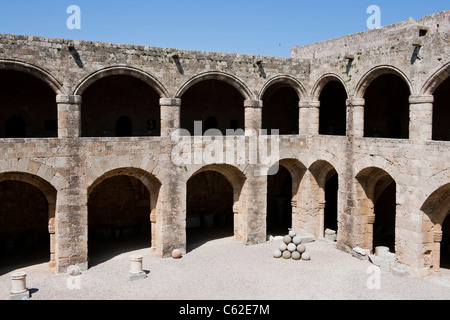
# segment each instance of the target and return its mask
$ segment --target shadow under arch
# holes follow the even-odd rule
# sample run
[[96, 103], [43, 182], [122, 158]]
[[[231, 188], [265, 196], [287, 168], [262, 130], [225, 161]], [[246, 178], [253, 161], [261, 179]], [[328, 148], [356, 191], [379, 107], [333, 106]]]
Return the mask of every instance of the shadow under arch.
[[56, 95], [61, 95], [65, 94], [65, 90], [61, 82], [54, 76], [48, 71], [40, 67], [34, 65], [19, 61], [15, 60], [6, 60], [0, 59], [0, 70], [12, 70], [21, 72], [26, 73], [32, 75], [40, 80], [44, 82], [53, 90]]
[[239, 169], [231, 165], [223, 164], [211, 164], [203, 167], [192, 173], [187, 181], [186, 206], [187, 247], [187, 253], [204, 244], [209, 241], [227, 237], [232, 237], [239, 238], [239, 220], [245, 208], [245, 201], [246, 177]]
[[244, 82], [238, 78], [230, 74], [224, 72], [214, 71], [209, 71], [197, 75], [193, 77], [183, 84], [175, 96], [175, 98], [181, 98], [190, 88], [196, 84], [206, 80], [217, 80], [222, 81], [230, 85], [236, 89], [242, 96], [246, 100], [253, 100], [253, 95], [252, 93]]
[[280, 160], [269, 169], [267, 177], [267, 205], [266, 228], [268, 234], [284, 235], [287, 234], [290, 228], [295, 229], [298, 222], [297, 217], [301, 210], [302, 196], [300, 187], [307, 169], [299, 160], [291, 158], [286, 158]]
[[158, 93], [161, 98], [165, 98], [169, 97], [168, 91], [165, 88], [157, 79], [148, 73], [142, 70], [133, 67], [125, 66], [113, 66], [98, 70], [84, 78], [84, 79], [80, 81], [73, 91], [73, 95], [82, 95], [85, 90], [92, 84], [98, 80], [109, 76], [120, 75], [124, 75], [133, 77], [138, 79], [146, 83]]
[[360, 171], [356, 176], [357, 183], [356, 192], [358, 207], [359, 224], [361, 228], [355, 231], [358, 233], [364, 247], [374, 252], [376, 246], [385, 246], [390, 248], [391, 252], [395, 252], [396, 205], [396, 194], [397, 186], [395, 181], [389, 173], [377, 167], [369, 167]]
[[[131, 167], [124, 167], [111, 170], [99, 177], [88, 187], [87, 192], [88, 213], [87, 222], [88, 227], [90, 226], [91, 216], [94, 213], [90, 210], [97, 210], [98, 205], [94, 204], [98, 197], [102, 202], [105, 196], [112, 195], [108, 199], [120, 202], [120, 196], [117, 195], [117, 190], [120, 190], [120, 195], [124, 198], [128, 199], [129, 206], [123, 205], [117, 205], [118, 210], [122, 216], [124, 209], [129, 208], [130, 211], [125, 212], [131, 222], [122, 224], [116, 221], [111, 221], [105, 225], [100, 225], [100, 230], [101, 240], [94, 257], [88, 256], [89, 264], [89, 268], [108, 260], [117, 255], [130, 250], [148, 248], [156, 251], [158, 223], [157, 208], [159, 204], [159, 193], [161, 186], [159, 179], [152, 174], [142, 169]], [[109, 243], [110, 239], [116, 239], [114, 248], [108, 247], [103, 251], [103, 245]], [[130, 240], [121, 241], [119, 235], [127, 235]], [[128, 215], [131, 212], [140, 213], [135, 217]], [[95, 194], [98, 189], [100, 194]], [[90, 235], [94, 234], [91, 230]], [[141, 216], [143, 220], [139, 220]]]
[[[48, 258], [42, 258], [39, 254], [32, 263], [38, 262], [36, 263], [48, 262], [49, 268], [54, 268], [56, 264], [55, 240], [56, 242], [55, 231], [56, 206], [57, 196], [57, 190], [47, 181], [42, 178], [32, 174], [24, 172], [4, 172], [0, 174], [0, 184], [10, 182], [15, 182], [24, 183], [32, 187], [37, 191], [41, 193], [45, 199], [46, 203], [46, 217], [47, 221], [46, 225], [46, 229], [48, 233], [48, 249], [45, 245], [47, 252], [45, 255]], [[27, 266], [32, 262], [21, 259], [16, 261], [23, 267]], [[27, 195], [30, 190], [26, 190], [26, 188], [21, 187], [17, 192], [24, 193]], [[16, 269], [18, 265], [13, 266], [6, 266], [6, 269], [2, 268], [2, 272], [11, 268]], [[3, 210], [8, 210], [4, 205], [0, 211], [3, 215]], [[18, 220], [19, 217], [13, 217]], [[15, 198], [19, 198], [17, 194]]]
[[429, 267], [431, 273], [439, 273], [441, 268], [450, 269], [450, 227], [449, 223], [450, 207], [450, 183], [447, 184], [442, 186], [432, 193], [423, 204], [420, 209], [424, 215], [424, 222], [422, 225], [422, 231], [424, 242], [423, 244], [424, 248], [423, 253], [424, 263], [424, 267]]
[[337, 232], [339, 232], [338, 228], [339, 224], [338, 206], [339, 176], [334, 166], [326, 160], [317, 160], [308, 168], [313, 178], [310, 185], [311, 190], [311, 194], [315, 196], [313, 206], [315, 206], [314, 211], [318, 211], [317, 217], [318, 221], [315, 223], [318, 229], [315, 233], [320, 237], [324, 237], [324, 232], [327, 228]]

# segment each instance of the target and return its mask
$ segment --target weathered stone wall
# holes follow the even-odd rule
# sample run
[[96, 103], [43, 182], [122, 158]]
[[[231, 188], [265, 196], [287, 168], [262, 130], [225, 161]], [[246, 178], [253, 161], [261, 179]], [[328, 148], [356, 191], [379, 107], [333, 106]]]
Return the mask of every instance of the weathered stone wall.
[[435, 14], [426, 16], [418, 21], [411, 18], [405, 21], [385, 26], [381, 28], [369, 30], [350, 35], [324, 41], [299, 47], [292, 48], [290, 56], [301, 59], [311, 59], [324, 57], [332, 55], [341, 55], [352, 54], [376, 46], [383, 46], [387, 44], [395, 45], [403, 41], [414, 40], [424, 35], [444, 33], [448, 33], [450, 29], [450, 20], [449, 11], [445, 11]]
[[[58, 272], [63, 272], [71, 263], [87, 268], [88, 199], [94, 187], [110, 176], [127, 175], [141, 180], [150, 192], [151, 201], [149, 214], [152, 225], [152, 247], [160, 256], [168, 256], [174, 248], [186, 249], [186, 211], [187, 181], [198, 172], [210, 170], [223, 174], [233, 187], [234, 236], [245, 244], [263, 243], [266, 236], [266, 212], [267, 178], [258, 174], [262, 166], [252, 164], [220, 163], [209, 166], [198, 164], [181, 166], [173, 163], [170, 155], [177, 142], [170, 139], [170, 134], [180, 127], [180, 111], [183, 107], [183, 94], [196, 83], [211, 79], [224, 81], [238, 90], [243, 98], [245, 127], [246, 131], [262, 129], [263, 94], [272, 87], [282, 84], [292, 87], [299, 94], [299, 135], [280, 136], [280, 163], [291, 172], [293, 183], [293, 228], [319, 236], [323, 235], [324, 184], [329, 173], [336, 171], [339, 176], [338, 225], [338, 243], [340, 247], [368, 246], [367, 234], [372, 223], [370, 201], [357, 177], [364, 170], [375, 167], [380, 170], [367, 171], [370, 179], [377, 180], [370, 173], [387, 173], [397, 184], [396, 251], [399, 262], [409, 265], [411, 273], [424, 275], [435, 266], [425, 255], [430, 231], [426, 228], [429, 218], [421, 209], [429, 196], [450, 182], [450, 161], [449, 142], [431, 140], [433, 92], [450, 74], [449, 36], [444, 22], [439, 22], [442, 26], [439, 33], [434, 31], [420, 38], [421, 46], [417, 53], [416, 36], [406, 36], [394, 44], [379, 34], [380, 43], [370, 42], [372, 31], [347, 37], [356, 43], [364, 39], [365, 46], [354, 50], [349, 46], [345, 52], [354, 56], [350, 63], [342, 53], [327, 50], [322, 43], [309, 46], [327, 54], [313, 59], [294, 50], [291, 58], [267, 57], [158, 48], [0, 34], [0, 70], [14, 70], [32, 74], [47, 83], [56, 95], [58, 118], [58, 138], [0, 139], [0, 176], [16, 172], [15, 178], [49, 190], [56, 190], [56, 201], [53, 205], [55, 216], [49, 216], [49, 229], [54, 230], [52, 258]], [[96, 81], [110, 75], [129, 75], [147, 82], [160, 96], [161, 135], [156, 137], [104, 138], [81, 137], [81, 114], [83, 110], [83, 92]], [[395, 74], [404, 80], [410, 91], [409, 139], [364, 138], [364, 94], [371, 81], [382, 74]], [[347, 94], [347, 136], [319, 135], [319, 98], [322, 87], [331, 80], [338, 81], [345, 87]], [[448, 16], [449, 11], [424, 19], [430, 26]], [[188, 139], [188, 147], [194, 149], [195, 141]]]

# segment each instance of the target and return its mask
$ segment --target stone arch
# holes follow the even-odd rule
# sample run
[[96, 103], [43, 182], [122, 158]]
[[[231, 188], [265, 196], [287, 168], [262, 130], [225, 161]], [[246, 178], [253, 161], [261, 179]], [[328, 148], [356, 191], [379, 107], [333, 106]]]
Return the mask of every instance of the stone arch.
[[224, 72], [214, 71], [210, 71], [203, 73], [199, 74], [190, 79], [185, 83], [182, 86], [178, 91], [175, 98], [181, 98], [186, 91], [194, 85], [200, 82], [207, 80], [217, 80], [222, 81], [234, 87], [242, 95], [245, 100], [253, 100], [253, 95], [247, 86], [243, 81], [236, 77], [230, 74]]
[[263, 102], [262, 111], [262, 129], [267, 130], [267, 134], [271, 134], [271, 130], [278, 130], [278, 133], [282, 135], [296, 135], [300, 132], [299, 124], [300, 113], [299, 102], [307, 97], [306, 91], [300, 82], [299, 82], [293, 77], [285, 75], [279, 75], [266, 82], [259, 94], [259, 99]]
[[159, 218], [158, 212], [160, 211], [160, 205], [161, 201], [159, 193], [161, 186], [160, 180], [154, 175], [142, 169], [134, 167], [122, 167], [108, 171], [97, 178], [91, 183], [87, 189], [87, 194], [86, 203], [88, 203], [90, 197], [95, 188], [108, 179], [121, 176], [125, 176], [134, 178], [140, 181], [148, 191], [150, 196], [150, 211], [148, 214], [148, 218], [151, 224], [151, 239], [152, 251], [156, 251], [158, 245], [159, 245], [157, 237]]
[[271, 87], [276, 86], [288, 86], [293, 88], [297, 93], [299, 100], [308, 100], [309, 98], [308, 94], [304, 86], [295, 78], [291, 76], [287, 75], [279, 75], [272, 78], [265, 83], [261, 89], [258, 95], [258, 99], [261, 100], [263, 99], [264, 95]]
[[434, 92], [439, 86], [442, 83], [448, 78], [450, 77], [450, 63], [447, 63], [447, 64], [438, 69], [438, 70], [431, 75], [422, 87], [420, 91], [421, 96], [422, 95], [433, 95]]
[[[331, 197], [326, 191], [327, 183], [336, 175], [338, 174], [334, 166], [329, 162], [325, 160], [317, 160], [309, 166], [310, 178], [310, 188], [311, 208], [314, 212], [313, 216], [316, 217], [316, 221], [313, 221], [315, 227], [313, 228], [314, 234], [318, 237], [323, 237], [325, 229], [325, 213], [327, 208], [327, 203], [326, 199]], [[337, 204], [329, 203], [328, 207], [336, 205], [336, 228], [337, 230], [338, 221]], [[336, 202], [337, 200], [337, 193], [336, 195]]]
[[147, 172], [142, 169], [133, 167], [124, 167], [111, 170], [105, 173], [96, 179], [87, 189], [87, 196], [89, 196], [95, 188], [97, 186], [102, 182], [109, 178], [116, 176], [122, 175], [129, 176], [136, 178], [142, 182], [146, 187], [149, 191], [151, 196], [151, 204], [152, 212], [156, 207], [158, 197], [158, 193], [161, 186], [161, 183], [157, 177], [152, 174]]
[[65, 90], [61, 82], [48, 71], [40, 67], [34, 65], [19, 61], [15, 60], [14, 61], [8, 60], [4, 60], [0, 59], [0, 70], [12, 70], [26, 73], [34, 76], [40, 80], [46, 83], [55, 93], [57, 95], [65, 94]]
[[353, 96], [357, 99], [360, 99], [364, 98], [365, 91], [373, 81], [377, 78], [382, 75], [391, 74], [395, 75], [401, 78], [405, 82], [409, 89], [410, 95], [414, 95], [415, 91], [413, 86], [411, 82], [404, 72], [396, 67], [387, 65], [381, 65], [376, 67], [375, 67], [370, 70], [363, 75], [358, 83], [355, 88]]
[[142, 70], [133, 67], [125, 66], [114, 66], [101, 69], [89, 75], [80, 82], [75, 88], [72, 95], [80, 95], [92, 84], [98, 80], [108, 76], [119, 75], [125, 75], [133, 77], [138, 79], [146, 83], [152, 88], [159, 94], [160, 98], [168, 98], [169, 96], [168, 92], [162, 84], [154, 77], [148, 73]]
[[[421, 207], [420, 209], [424, 216], [424, 223], [422, 223], [423, 244], [424, 248], [423, 253], [424, 267], [428, 267], [431, 273], [439, 273], [441, 265], [441, 250], [443, 245], [449, 246], [450, 244], [448, 241], [449, 234], [444, 232], [443, 227], [444, 222], [450, 213], [450, 183], [449, 183], [440, 187], [428, 197]], [[443, 238], [444, 234], [448, 237], [445, 239]]]
[[246, 178], [244, 174], [237, 168], [231, 165], [225, 164], [211, 164], [203, 167], [199, 169], [189, 176], [188, 180], [195, 176], [197, 174], [207, 171], [215, 171], [222, 174], [230, 183], [232, 185], [234, 194], [238, 196], [240, 195], [244, 186]]
[[433, 96], [432, 113], [430, 120], [432, 124], [432, 139], [439, 141], [450, 141], [450, 137], [448, 119], [450, 116], [450, 111], [448, 107], [450, 80], [450, 63], [447, 63], [433, 74], [425, 83], [421, 90], [421, 94], [425, 96]]
[[[270, 183], [272, 179], [275, 175], [279, 173], [279, 167], [286, 169], [290, 176], [291, 186], [290, 194], [288, 194], [292, 197], [288, 200], [291, 207], [291, 223], [289, 229], [291, 226], [294, 230], [301, 231], [300, 227], [302, 224], [302, 218], [301, 214], [305, 208], [303, 207], [304, 201], [304, 188], [301, 187], [304, 182], [304, 177], [307, 171], [306, 167], [303, 163], [296, 159], [292, 158], [285, 158], [281, 159], [269, 169], [270, 176], [269, 174], [267, 181], [267, 197], [270, 198], [270, 190], [271, 186]], [[283, 231], [286, 233], [287, 229]], [[267, 205], [269, 206], [269, 202]]]
[[48, 216], [48, 229], [50, 240], [50, 256], [49, 267], [54, 268], [56, 265], [56, 258], [57, 260], [55, 249], [56, 239], [55, 232], [55, 228], [57, 197], [57, 191], [53, 185], [45, 179], [37, 175], [25, 172], [13, 171], [8, 172], [4, 172], [0, 173], [0, 183], [6, 181], [14, 181], [23, 182], [35, 187], [43, 194], [47, 202]]
[[319, 78], [316, 82], [313, 87], [310, 95], [312, 101], [319, 101], [320, 95], [323, 89], [329, 82], [334, 81], [338, 82], [342, 85], [345, 90], [347, 94], [348, 97], [349, 95], [349, 90], [345, 82], [341, 77], [337, 75], [332, 73], [327, 73], [329, 74], [325, 74]]
[[[246, 177], [240, 169], [231, 165], [223, 164], [211, 164], [202, 167], [194, 172], [188, 172], [189, 177], [186, 181], [187, 185], [191, 179], [195, 177], [200, 173], [213, 172], [219, 173], [222, 177], [226, 179], [231, 186], [233, 194], [232, 204], [233, 218], [233, 233], [235, 238], [243, 242], [247, 231], [243, 225], [245, 219], [246, 207]], [[187, 216], [187, 209], [186, 211], [186, 218]]]
[[[391, 187], [394, 188], [393, 194], [394, 200], [389, 202], [391, 205], [391, 210], [389, 218], [393, 221], [393, 225], [386, 226], [389, 230], [389, 235], [394, 237], [389, 243], [392, 250], [395, 250], [395, 234], [390, 233], [395, 232], [396, 210], [396, 193], [397, 187], [395, 179], [386, 171], [378, 167], [366, 167], [355, 176], [357, 182], [356, 187], [357, 216], [359, 228], [355, 232], [355, 233], [359, 239], [359, 245], [371, 250], [377, 245], [374, 241], [374, 226], [376, 219], [376, 208], [378, 199], [382, 196], [384, 196], [384, 191]], [[393, 230], [389, 228], [394, 228]]]

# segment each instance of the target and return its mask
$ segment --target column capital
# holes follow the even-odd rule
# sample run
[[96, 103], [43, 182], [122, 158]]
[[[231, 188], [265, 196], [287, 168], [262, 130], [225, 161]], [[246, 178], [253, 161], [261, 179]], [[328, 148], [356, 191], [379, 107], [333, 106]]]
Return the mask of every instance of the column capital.
[[160, 105], [163, 106], [181, 106], [181, 99], [177, 98], [161, 98], [160, 101]]
[[365, 99], [361, 98], [357, 98], [353, 99], [347, 99], [346, 101], [346, 105], [349, 106], [354, 106], [358, 107], [365, 106]]
[[263, 101], [261, 100], [245, 100], [244, 103], [244, 107], [247, 108], [262, 108], [263, 106]]
[[434, 96], [432, 95], [411, 95], [409, 98], [409, 103], [412, 104], [418, 104], [429, 103], [433, 103], [434, 101]]
[[299, 103], [299, 107], [302, 108], [320, 108], [321, 102], [319, 101], [313, 100], [315, 101], [300, 101]]
[[56, 98], [56, 103], [59, 104], [81, 104], [82, 102], [82, 96], [78, 95], [57, 95]]

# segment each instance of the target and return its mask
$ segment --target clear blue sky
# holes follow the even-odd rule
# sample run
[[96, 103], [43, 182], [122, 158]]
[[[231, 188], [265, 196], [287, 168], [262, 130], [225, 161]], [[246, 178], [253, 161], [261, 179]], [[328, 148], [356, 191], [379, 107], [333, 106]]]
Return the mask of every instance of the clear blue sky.
[[[450, 0], [342, 0], [307, 1], [301, 0], [258, 1], [248, 0], [207, 1], [193, 0], [152, 1], [138, 0], [119, 1], [89, 0], [3, 0], [0, 9], [0, 33], [5, 33], [143, 45], [172, 48], [212, 51], [275, 56], [279, 56], [279, 44], [281, 44], [281, 56], [289, 56], [291, 47], [303, 45], [362, 31], [367, 29], [366, 22], [370, 15], [365, 12], [370, 5], [378, 5], [381, 9], [381, 26], [406, 20], [409, 17], [420, 19], [425, 15], [450, 9]], [[65, 24], [70, 15], [65, 12], [69, 5], [78, 5], [81, 9], [81, 30], [69, 30]]]

